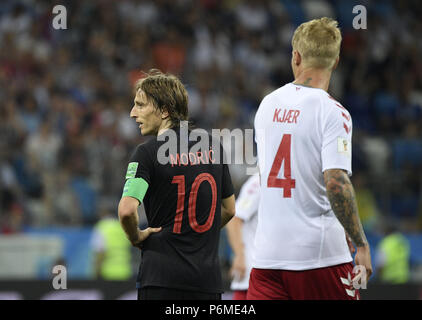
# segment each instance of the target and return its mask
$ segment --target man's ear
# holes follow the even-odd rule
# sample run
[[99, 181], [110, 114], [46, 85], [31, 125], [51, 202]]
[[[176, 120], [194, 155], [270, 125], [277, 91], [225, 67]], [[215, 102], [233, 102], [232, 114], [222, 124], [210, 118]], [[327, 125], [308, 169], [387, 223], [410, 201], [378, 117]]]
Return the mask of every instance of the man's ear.
[[166, 110], [165, 110], [161, 112], [161, 118], [164, 119], [168, 118], [169, 116], [169, 112]]
[[294, 50], [293, 53], [293, 61], [296, 66], [299, 66], [301, 63], [302, 58], [300, 54], [297, 50]]

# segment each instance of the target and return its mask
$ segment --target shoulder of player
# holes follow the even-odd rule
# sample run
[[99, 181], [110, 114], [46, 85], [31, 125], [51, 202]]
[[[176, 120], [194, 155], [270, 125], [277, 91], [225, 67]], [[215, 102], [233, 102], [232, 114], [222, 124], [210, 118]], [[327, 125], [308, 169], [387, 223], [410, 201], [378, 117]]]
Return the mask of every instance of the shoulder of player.
[[267, 108], [271, 108], [276, 103], [280, 100], [280, 96], [283, 96], [285, 90], [288, 85], [287, 83], [286, 85], [274, 90], [263, 97], [261, 101], [255, 116], [254, 122], [254, 126], [259, 125], [260, 121], [265, 113]]
[[345, 114], [349, 116], [350, 116], [350, 114], [348, 110], [338, 101], [329, 94], [327, 93], [323, 93], [322, 98], [324, 105], [331, 111], [335, 110], [340, 111]]
[[322, 112], [322, 120], [325, 125], [332, 126], [343, 129], [344, 128], [346, 134], [350, 134], [352, 127], [352, 118], [349, 112], [342, 104], [332, 97], [327, 93], [323, 96], [322, 105], [323, 105]]
[[158, 143], [157, 139], [156, 138], [152, 138], [148, 140], [137, 145], [135, 149], [135, 152], [138, 156], [140, 153], [145, 154], [145, 153], [149, 155], [150, 153], [154, 153], [157, 147]]
[[139, 147], [141, 148], [150, 149], [156, 147], [159, 143], [157, 137], [153, 137], [138, 145], [138, 149]]
[[289, 88], [290, 83], [288, 83], [283, 86], [276, 89], [264, 96], [261, 103], [264, 103], [277, 97], [281, 94], [284, 94], [284, 91]]

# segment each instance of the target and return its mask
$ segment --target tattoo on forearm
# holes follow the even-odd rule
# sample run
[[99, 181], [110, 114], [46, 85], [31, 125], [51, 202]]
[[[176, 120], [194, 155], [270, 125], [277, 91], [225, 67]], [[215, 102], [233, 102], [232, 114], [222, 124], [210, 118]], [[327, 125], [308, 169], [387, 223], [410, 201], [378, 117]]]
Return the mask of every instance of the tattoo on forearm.
[[349, 178], [345, 172], [341, 170], [327, 170], [324, 174], [324, 180], [327, 187], [327, 195], [331, 204], [331, 206], [336, 216], [353, 241], [356, 246], [363, 246], [367, 244], [367, 240], [362, 227], [358, 213], [354, 190]]

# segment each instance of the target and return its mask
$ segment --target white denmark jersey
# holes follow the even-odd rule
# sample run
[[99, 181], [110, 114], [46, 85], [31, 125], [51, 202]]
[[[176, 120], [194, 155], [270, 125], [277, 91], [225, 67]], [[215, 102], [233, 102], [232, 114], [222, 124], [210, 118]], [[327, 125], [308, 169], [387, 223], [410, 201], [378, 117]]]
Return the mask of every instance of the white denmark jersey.
[[258, 215], [258, 224], [254, 244], [253, 267], [265, 269], [306, 270], [336, 265], [352, 261], [345, 236], [345, 231], [332, 210], [326, 193], [323, 172], [328, 169], [345, 169], [351, 176], [351, 152], [352, 120], [347, 110], [321, 89], [302, 86], [289, 83], [266, 96], [261, 103], [255, 117], [255, 127], [259, 168], [261, 177], [260, 200]]
[[257, 225], [257, 214], [260, 194], [259, 191], [259, 175], [257, 174], [251, 176], [244, 184], [241, 189], [237, 200], [236, 201], [236, 217], [240, 218], [243, 222], [242, 231], [242, 236], [244, 247], [245, 264], [246, 268], [245, 276], [243, 278], [239, 279], [235, 277], [231, 284], [231, 290], [247, 290], [249, 285], [249, 279], [252, 266], [252, 251], [254, 238]]

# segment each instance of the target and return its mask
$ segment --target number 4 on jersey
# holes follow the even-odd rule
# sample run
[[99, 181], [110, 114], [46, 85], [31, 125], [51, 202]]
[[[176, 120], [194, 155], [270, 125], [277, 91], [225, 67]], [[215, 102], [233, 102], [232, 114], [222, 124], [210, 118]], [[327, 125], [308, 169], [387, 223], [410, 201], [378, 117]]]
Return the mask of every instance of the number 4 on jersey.
[[[291, 134], [284, 134], [278, 149], [273, 163], [271, 169], [267, 182], [267, 187], [272, 188], [283, 188], [283, 198], [291, 198], [291, 189], [295, 187], [295, 180], [291, 178]], [[283, 161], [284, 161], [284, 175], [285, 179], [277, 178], [279, 172]]]

